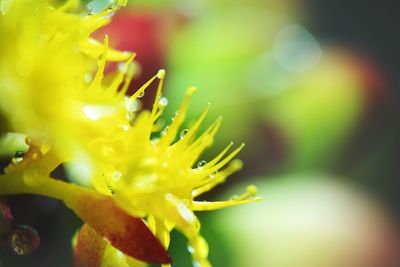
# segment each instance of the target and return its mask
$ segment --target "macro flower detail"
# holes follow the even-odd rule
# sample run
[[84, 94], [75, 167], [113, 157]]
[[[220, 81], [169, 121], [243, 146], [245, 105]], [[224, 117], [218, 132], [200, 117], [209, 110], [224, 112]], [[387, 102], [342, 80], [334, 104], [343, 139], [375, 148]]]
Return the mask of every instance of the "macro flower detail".
[[[6, 38], [0, 45], [0, 109], [7, 121], [8, 131], [1, 139], [25, 136], [25, 152], [18, 154], [0, 177], [0, 195], [27, 193], [43, 195], [61, 200], [79, 216], [85, 223], [75, 239], [75, 266], [143, 266], [139, 261], [168, 265], [170, 260], [166, 251], [170, 242], [170, 233], [174, 228], [185, 235], [189, 242], [194, 265], [204, 267], [211, 266], [208, 260], [208, 245], [200, 233], [200, 223], [194, 212], [212, 210], [259, 200], [254, 186], [249, 186], [244, 194], [233, 199], [217, 202], [197, 201], [196, 197], [223, 183], [228, 176], [242, 167], [242, 162], [234, 159], [244, 145], [239, 146], [231, 151], [232, 143], [213, 159], [208, 162], [201, 160], [200, 155], [211, 143], [223, 119], [219, 118], [203, 132], [198, 131], [209, 109], [209, 105], [189, 129], [182, 129], [190, 98], [197, 91], [193, 86], [188, 89], [179, 109], [169, 125], [161, 129], [159, 121], [169, 101], [161, 95], [165, 71], [161, 70], [131, 96], [125, 94], [134, 72], [134, 53], [117, 51], [109, 48], [107, 35], [102, 43], [90, 38], [91, 33], [109, 22], [113, 14], [125, 1], [115, 1], [96, 14], [84, 14], [78, 1], [69, 0], [59, 7], [51, 6], [52, 1], [16, 0], [1, 3], [0, 34]], [[152, 110], [140, 110], [140, 99], [150, 84], [158, 80], [158, 86]], [[61, 164], [65, 166], [71, 183], [51, 178], [52, 171]], [[105, 75], [106, 64], [111, 61], [119, 62], [117, 70]], [[5, 151], [11, 149], [5, 145], [1, 149]]]

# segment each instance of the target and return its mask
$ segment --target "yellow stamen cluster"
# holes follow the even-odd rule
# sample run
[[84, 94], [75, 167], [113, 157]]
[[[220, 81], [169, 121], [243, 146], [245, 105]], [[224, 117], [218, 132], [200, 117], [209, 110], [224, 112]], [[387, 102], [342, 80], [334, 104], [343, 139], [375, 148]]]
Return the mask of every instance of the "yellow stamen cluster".
[[[124, 96], [134, 72], [132, 61], [134, 57], [133, 53], [115, 51], [108, 47], [108, 37], [102, 44], [89, 37], [92, 32], [109, 22], [111, 15], [124, 1], [113, 4], [97, 14], [84, 15], [68, 12], [79, 8], [78, 1], [68, 1], [58, 9], [50, 5], [51, 1], [37, 0], [1, 0], [0, 5], [0, 35], [5, 38], [0, 44], [0, 110], [5, 114], [12, 131], [29, 136], [30, 155], [8, 167], [5, 175], [0, 176], [0, 194], [35, 193], [58, 198], [72, 204], [72, 195], [82, 187], [59, 182], [55, 183], [49, 174], [60, 164], [66, 164], [71, 177], [91, 187], [100, 194], [109, 196], [127, 213], [147, 220], [148, 226], [166, 248], [169, 244], [169, 233], [174, 227], [182, 232], [189, 240], [194, 261], [198, 266], [211, 266], [207, 260], [208, 246], [199, 233], [200, 224], [193, 212], [217, 209], [258, 200], [254, 196], [257, 190], [251, 185], [244, 195], [227, 201], [215, 202], [195, 201], [196, 197], [210, 190], [243, 166], [239, 160], [232, 160], [242, 148], [243, 144], [229, 153], [232, 143], [207, 164], [198, 157], [211, 143], [221, 123], [220, 117], [207, 129], [199, 135], [199, 128], [209, 109], [209, 105], [189, 129], [181, 129], [190, 98], [196, 90], [193, 86], [188, 89], [181, 106], [170, 124], [161, 131], [158, 122], [168, 101], [161, 95], [165, 71], [161, 70], [130, 97]], [[154, 103], [150, 111], [138, 109], [139, 100], [149, 85], [158, 79], [159, 83]], [[104, 70], [108, 61], [119, 61], [119, 69], [115, 72], [105, 76]]]

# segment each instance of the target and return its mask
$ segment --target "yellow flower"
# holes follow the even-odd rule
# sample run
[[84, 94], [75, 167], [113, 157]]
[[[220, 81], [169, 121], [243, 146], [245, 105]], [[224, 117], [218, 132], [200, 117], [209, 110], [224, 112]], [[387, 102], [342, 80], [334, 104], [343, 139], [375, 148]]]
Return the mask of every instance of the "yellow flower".
[[[133, 53], [115, 51], [109, 48], [107, 36], [102, 44], [90, 38], [90, 33], [109, 22], [111, 15], [124, 1], [112, 4], [97, 14], [85, 15], [69, 12], [80, 7], [78, 1], [67, 1], [62, 7], [54, 8], [48, 1], [20, 0], [10, 1], [0, 0], [0, 35], [5, 38], [0, 44], [0, 110], [5, 114], [12, 131], [28, 136], [29, 151], [23, 158], [8, 167], [5, 175], [0, 176], [0, 194], [33, 193], [61, 199], [95, 230], [83, 228], [82, 235], [92, 236], [95, 232], [107, 238], [109, 242], [102, 246], [105, 257], [102, 266], [111, 265], [123, 254], [114, 247], [137, 259], [151, 261], [146, 252], [131, 252], [136, 243], [120, 240], [124, 235], [135, 239], [130, 230], [124, 231], [129, 224], [141, 225], [141, 218], [147, 221], [147, 225], [166, 249], [170, 243], [169, 232], [175, 228], [184, 234], [189, 241], [195, 266], [211, 266], [207, 259], [208, 245], [200, 234], [200, 224], [193, 211], [210, 210], [255, 201], [256, 187], [249, 186], [246, 193], [234, 199], [217, 202], [196, 201], [195, 198], [223, 182], [231, 174], [241, 168], [242, 164], [239, 160], [231, 160], [243, 149], [243, 144], [229, 153], [232, 143], [208, 163], [200, 159], [201, 153], [210, 146], [221, 123], [221, 117], [197, 137], [200, 126], [208, 111], [209, 105], [190, 129], [181, 129], [190, 98], [196, 89], [192, 87], [188, 89], [181, 106], [170, 124], [161, 131], [158, 122], [168, 101], [162, 95], [162, 87], [165, 71], [161, 70], [131, 96], [127, 97], [125, 93], [133, 74]], [[49, 175], [60, 164], [67, 164], [72, 177], [85, 181], [89, 188], [54, 180]], [[149, 85], [158, 79], [159, 83], [154, 104], [150, 111], [138, 111], [139, 100]], [[159, 263], [167, 263], [167, 258], [147, 234], [148, 247], [160, 255]], [[104, 68], [108, 61], [120, 61], [118, 71], [105, 77]], [[103, 223], [96, 219], [107, 216], [92, 208], [100, 203], [106, 214], [114, 214]], [[120, 266], [128, 262], [125, 258]]]

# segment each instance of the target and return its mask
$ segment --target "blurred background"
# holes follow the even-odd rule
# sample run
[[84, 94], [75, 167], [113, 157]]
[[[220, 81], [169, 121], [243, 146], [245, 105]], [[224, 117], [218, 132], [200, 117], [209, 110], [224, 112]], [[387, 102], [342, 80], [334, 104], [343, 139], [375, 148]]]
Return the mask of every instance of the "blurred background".
[[[108, 32], [111, 45], [117, 48], [137, 52], [137, 73], [130, 90], [134, 91], [163, 67], [167, 70], [165, 93], [169, 102], [166, 119], [173, 116], [188, 86], [194, 85], [199, 88], [191, 103], [187, 123], [198, 117], [208, 102], [212, 103], [208, 124], [222, 114], [224, 122], [213, 146], [204, 156], [205, 161], [232, 141], [237, 144], [244, 142], [246, 146], [240, 157], [246, 166], [225, 184], [203, 198], [215, 200], [229, 198], [243, 191], [247, 184], [256, 184], [263, 202], [199, 215], [202, 222], [202, 232], [210, 244], [210, 261], [218, 267], [400, 267], [400, 181], [400, 122], [400, 52], [399, 5], [396, 1], [346, 0], [137, 0], [115, 15], [111, 25], [94, 34], [101, 39]], [[14, 255], [5, 248], [0, 251], [0, 266], [72, 266], [71, 237], [81, 223], [68, 209], [58, 202], [35, 196], [14, 196], [7, 199], [17, 221], [34, 226], [41, 237], [41, 246], [35, 253], [25, 256]], [[192, 266], [185, 239], [179, 233], [173, 233], [171, 251], [174, 267]], [[87, 1], [87, 10], [95, 12], [108, 3], [103, 0]], [[146, 92], [145, 105], [151, 102], [153, 95]]]

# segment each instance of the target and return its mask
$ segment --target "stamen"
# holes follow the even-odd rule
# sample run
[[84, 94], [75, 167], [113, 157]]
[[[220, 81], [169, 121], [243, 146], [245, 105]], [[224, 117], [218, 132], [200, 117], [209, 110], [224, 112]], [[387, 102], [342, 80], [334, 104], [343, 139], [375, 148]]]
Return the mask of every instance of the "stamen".
[[101, 82], [104, 76], [104, 71], [107, 59], [107, 58], [109, 39], [107, 34], [104, 39], [104, 51], [98, 62], [98, 69], [93, 80], [88, 89], [89, 92], [96, 89], [101, 88]]
[[148, 87], [154, 80], [158, 78], [158, 74], [155, 75], [143, 85], [131, 96], [132, 99], [136, 99], [140, 97], [139, 96], [143, 95], [145, 91]]
[[129, 75], [131, 64], [133, 60], [134, 57], [132, 56], [124, 63], [120, 63], [122, 67], [122, 69], [119, 69], [117, 76], [114, 79], [110, 86], [106, 89], [106, 93], [108, 92], [113, 95], [113, 94], [117, 93], [118, 88], [121, 84], [125, 76]]
[[160, 145], [162, 146], [166, 146], [171, 144], [176, 135], [179, 128], [183, 122], [185, 117], [186, 113], [189, 103], [189, 101], [191, 97], [197, 89], [194, 87], [189, 87], [186, 92], [186, 94], [179, 109], [177, 113], [177, 115], [173, 121], [170, 125], [168, 133], [161, 139]]

